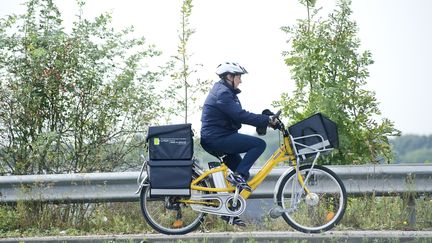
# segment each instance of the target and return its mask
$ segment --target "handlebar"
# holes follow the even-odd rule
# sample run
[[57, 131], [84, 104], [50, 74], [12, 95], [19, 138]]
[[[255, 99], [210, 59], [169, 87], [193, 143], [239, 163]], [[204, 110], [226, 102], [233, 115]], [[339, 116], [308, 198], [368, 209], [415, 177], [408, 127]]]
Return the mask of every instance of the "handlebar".
[[272, 119], [278, 119], [279, 121], [279, 117], [282, 111], [281, 110], [277, 111], [277, 112], [273, 117]]
[[276, 123], [274, 127], [272, 128], [276, 130], [277, 129], [283, 131], [284, 129], [284, 125], [280, 119], [279, 118], [280, 115], [282, 111], [280, 110], [275, 113], [277, 114], [275, 114], [270, 118], [274, 121], [276, 121]]
[[[279, 130], [285, 133], [285, 130], [284, 125], [280, 119], [281, 118], [279, 118], [282, 112], [282, 110], [278, 110], [276, 113], [276, 114], [269, 110], [270, 109], [267, 109], [263, 110], [262, 114], [267, 115], [270, 117], [273, 122], [270, 122], [272, 123], [268, 125], [275, 130]], [[256, 130], [259, 136], [260, 134], [261, 136], [266, 134], [266, 131], [267, 127], [260, 128], [258, 126]], [[275, 123], [274, 125], [272, 124]]]

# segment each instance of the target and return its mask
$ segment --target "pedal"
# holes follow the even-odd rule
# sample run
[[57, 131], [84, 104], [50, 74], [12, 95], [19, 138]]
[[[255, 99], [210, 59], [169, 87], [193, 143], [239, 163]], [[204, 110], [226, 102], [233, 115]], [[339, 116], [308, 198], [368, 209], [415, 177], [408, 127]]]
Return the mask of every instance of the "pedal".
[[245, 191], [251, 192], [252, 190], [252, 188], [246, 183], [242, 184], [239, 184], [238, 187], [240, 187], [241, 190], [239, 191], [243, 190], [247, 190]]
[[231, 225], [234, 225], [234, 217], [230, 217], [229, 222], [227, 222]]
[[271, 208], [269, 212], [270, 217], [274, 219], [275, 219], [281, 216], [283, 212], [283, 208], [279, 206], [274, 206], [276, 207]]

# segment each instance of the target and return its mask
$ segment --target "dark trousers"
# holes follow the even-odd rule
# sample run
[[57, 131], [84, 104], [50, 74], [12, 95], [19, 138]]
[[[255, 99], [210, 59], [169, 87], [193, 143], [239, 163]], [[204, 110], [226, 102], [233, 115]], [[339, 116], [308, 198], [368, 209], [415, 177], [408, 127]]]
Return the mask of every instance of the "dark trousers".
[[[239, 173], [247, 180], [250, 176], [249, 171], [254, 163], [264, 151], [266, 147], [265, 141], [259, 138], [253, 136], [235, 133], [230, 135], [223, 137], [215, 139], [201, 139], [201, 145], [207, 152], [211, 153], [222, 153], [227, 155], [224, 159], [225, 164], [233, 171]], [[246, 153], [242, 159], [239, 153]]]

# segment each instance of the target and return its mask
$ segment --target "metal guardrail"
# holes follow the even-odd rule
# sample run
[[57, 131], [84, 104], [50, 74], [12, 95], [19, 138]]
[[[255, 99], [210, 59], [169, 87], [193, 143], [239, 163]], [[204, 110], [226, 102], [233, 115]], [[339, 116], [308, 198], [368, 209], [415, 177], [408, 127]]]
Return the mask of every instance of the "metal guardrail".
[[[46, 201], [58, 203], [81, 202], [101, 202], [138, 201], [139, 197], [135, 192], [138, 187], [136, 183], [139, 172], [122, 172], [120, 173], [99, 173], [77, 174], [36, 175], [14, 176], [0, 176], [0, 203], [13, 203], [19, 201]], [[420, 194], [432, 194], [432, 165], [425, 165], [412, 164], [408, 165], [371, 165], [349, 166], [329, 166], [342, 180], [350, 196], [373, 194], [380, 196], [385, 195], [399, 195], [408, 192]], [[252, 193], [252, 198], [272, 198], [275, 184], [280, 175], [288, 168], [280, 167], [273, 170], [264, 182]], [[253, 176], [257, 172], [257, 168], [251, 170]]]

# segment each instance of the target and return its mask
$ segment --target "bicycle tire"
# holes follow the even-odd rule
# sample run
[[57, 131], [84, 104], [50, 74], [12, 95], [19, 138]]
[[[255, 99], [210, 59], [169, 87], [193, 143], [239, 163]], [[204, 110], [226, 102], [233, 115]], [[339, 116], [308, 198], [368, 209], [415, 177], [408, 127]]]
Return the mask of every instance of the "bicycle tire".
[[[339, 223], [345, 213], [347, 201], [347, 196], [345, 187], [340, 178], [332, 171], [326, 167], [315, 164], [311, 171], [311, 164], [300, 166], [299, 171], [305, 180], [310, 174], [305, 186], [312, 192], [308, 196], [304, 189], [299, 186], [296, 171], [294, 170], [287, 174], [282, 180], [277, 191], [277, 203], [285, 210], [282, 214], [283, 218], [290, 226], [298, 231], [306, 233], [321, 233], [329, 230]], [[295, 189], [298, 193], [299, 199], [292, 193]], [[295, 204], [294, 207], [291, 203]]]
[[[194, 211], [190, 206], [182, 203], [177, 204], [179, 210], [166, 208], [166, 199], [170, 200], [175, 197], [167, 197], [149, 198], [150, 188], [146, 187], [141, 189], [140, 198], [140, 207], [145, 220], [153, 229], [161, 233], [169, 235], [179, 235], [186, 234], [195, 230], [200, 226], [203, 221], [206, 214], [201, 212]], [[174, 225], [177, 219], [178, 212], [181, 210], [182, 217], [181, 222], [186, 222], [187, 224], [180, 227]], [[203, 186], [208, 186], [208, 183], [204, 181], [199, 184]], [[196, 174], [193, 174], [192, 180], [198, 177]], [[191, 190], [191, 193], [204, 193]], [[177, 213], [176, 216], [172, 213]]]

